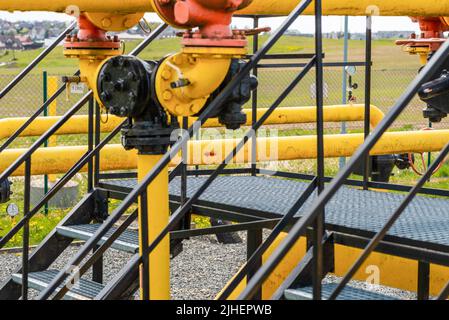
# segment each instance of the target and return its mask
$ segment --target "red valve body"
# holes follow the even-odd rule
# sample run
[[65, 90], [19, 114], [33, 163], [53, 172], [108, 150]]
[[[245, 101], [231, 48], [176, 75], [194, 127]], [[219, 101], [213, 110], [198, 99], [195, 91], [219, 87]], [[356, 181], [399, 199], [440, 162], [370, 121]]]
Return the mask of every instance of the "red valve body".
[[252, 0], [158, 0], [154, 0], [160, 14], [164, 17], [166, 21], [180, 27], [191, 29], [198, 27], [198, 31], [194, 33], [187, 32], [183, 41], [184, 45], [199, 46], [231, 46], [242, 47], [246, 45], [245, 37], [240, 33], [232, 32], [231, 27], [232, 17], [235, 11], [249, 5]]

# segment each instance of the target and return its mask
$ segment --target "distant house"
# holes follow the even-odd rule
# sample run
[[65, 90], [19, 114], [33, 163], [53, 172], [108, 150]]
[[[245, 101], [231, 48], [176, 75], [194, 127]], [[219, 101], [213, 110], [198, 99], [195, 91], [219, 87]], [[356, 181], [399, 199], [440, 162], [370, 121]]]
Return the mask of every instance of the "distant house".
[[16, 40], [17, 38], [20, 42], [23, 50], [31, 50], [41, 48], [44, 44], [44, 42], [36, 42], [32, 40], [30, 36], [16, 36]]
[[40, 27], [35, 27], [30, 31], [29, 35], [32, 40], [36, 40], [41, 41], [45, 40], [46, 36], [46, 31], [44, 28]]
[[14, 36], [2, 35], [0, 35], [0, 43], [3, 43], [4, 45], [4, 49], [11, 50], [23, 50], [24, 48], [20, 40], [18, 39]]

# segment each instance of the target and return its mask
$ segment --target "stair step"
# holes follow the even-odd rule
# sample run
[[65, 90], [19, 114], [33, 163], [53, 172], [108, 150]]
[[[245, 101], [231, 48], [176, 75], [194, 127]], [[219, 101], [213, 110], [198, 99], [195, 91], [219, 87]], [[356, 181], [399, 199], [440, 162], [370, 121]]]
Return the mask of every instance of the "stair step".
[[[349, 286], [346, 286], [337, 298], [337, 300], [399, 300], [398, 298], [387, 295]], [[296, 289], [287, 289], [284, 294], [287, 300], [312, 300], [313, 296], [313, 287], [311, 286], [309, 287], [304, 287]], [[322, 288], [323, 298], [325, 300], [327, 300], [336, 288], [338, 284], [333, 283], [329, 284], [323, 284]]]
[[[61, 226], [57, 227], [57, 232], [61, 235], [70, 238], [87, 241], [91, 238], [101, 225], [102, 224], [88, 224], [84, 225]], [[136, 253], [139, 249], [138, 230], [128, 230], [130, 229], [124, 231], [111, 247], [118, 250], [131, 253]], [[104, 243], [111, 235], [117, 228], [113, 227], [107, 233], [102, 239], [99, 243], [100, 244]]]
[[[69, 300], [90, 300], [96, 297], [101, 291], [105, 287], [102, 284], [84, 279], [80, 279], [78, 283], [66, 293], [64, 299]], [[57, 270], [44, 270], [46, 271], [35, 272], [29, 273], [28, 280], [28, 284], [30, 288], [40, 291], [44, 290], [49, 284], [56, 276], [60, 272]], [[19, 284], [22, 284], [22, 274], [16, 274], [18, 273], [12, 275], [13, 281]]]

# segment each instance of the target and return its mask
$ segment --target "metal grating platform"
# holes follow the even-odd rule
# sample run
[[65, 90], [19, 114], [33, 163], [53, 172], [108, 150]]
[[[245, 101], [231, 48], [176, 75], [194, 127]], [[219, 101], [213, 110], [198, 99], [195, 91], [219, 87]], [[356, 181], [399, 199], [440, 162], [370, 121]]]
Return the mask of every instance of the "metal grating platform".
[[[104, 287], [103, 285], [95, 282], [84, 279], [80, 279], [79, 283], [76, 285], [65, 295], [64, 299], [69, 300], [90, 300], [96, 297], [97, 294], [101, 292]], [[45, 271], [37, 272], [33, 272], [29, 274], [28, 282], [30, 287], [36, 290], [41, 291], [45, 289], [51, 281], [55, 278], [59, 271], [57, 270], [47, 270]], [[22, 280], [22, 274], [13, 274], [12, 279], [17, 283], [21, 284]]]
[[[337, 300], [372, 300], [376, 301], [385, 300], [399, 300], [398, 298], [362, 289], [349, 286], [346, 286], [337, 298]], [[288, 300], [311, 300], [313, 297], [313, 287], [303, 287], [305, 288], [293, 289], [289, 289], [285, 291], [285, 298]], [[337, 284], [323, 284], [322, 291], [323, 299], [328, 299], [337, 286]]]
[[[88, 224], [84, 225], [61, 226], [57, 227], [57, 232], [62, 235], [69, 238], [87, 241], [91, 238], [101, 225], [102, 224]], [[113, 242], [112, 248], [130, 253], [134, 253], [138, 252], [139, 248], [138, 235], [138, 230], [133, 230], [127, 229], [119, 236], [117, 240]], [[104, 243], [111, 235], [117, 228], [114, 227], [109, 230], [99, 243], [100, 245]]]
[[[246, 211], [253, 210], [255, 215], [263, 216], [268, 218], [285, 215], [306, 188], [307, 183], [270, 177], [232, 176], [219, 176], [200, 199], [201, 202], [215, 208], [221, 209], [225, 206], [239, 207]], [[343, 186], [326, 207], [326, 222], [335, 230], [369, 236], [380, 229], [405, 197], [401, 194], [387, 192], [365, 191]], [[449, 200], [419, 196], [414, 199], [390, 231], [388, 239], [392, 241], [400, 240], [410, 245], [428, 243], [430, 248], [443, 246], [449, 249]], [[102, 185], [118, 191], [130, 191], [136, 184], [136, 180], [109, 180]], [[188, 196], [192, 195], [206, 179], [205, 177], [188, 177]], [[171, 181], [170, 188], [171, 196], [179, 197], [180, 191], [180, 178]], [[310, 205], [314, 194], [298, 213], [298, 218]]]

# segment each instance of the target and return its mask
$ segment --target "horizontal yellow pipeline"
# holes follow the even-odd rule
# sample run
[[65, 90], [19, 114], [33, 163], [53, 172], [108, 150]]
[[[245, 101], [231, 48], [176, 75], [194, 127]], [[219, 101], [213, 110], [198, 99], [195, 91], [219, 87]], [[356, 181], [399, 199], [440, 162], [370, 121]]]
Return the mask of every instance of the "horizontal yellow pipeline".
[[[276, 109], [266, 122], [267, 125], [288, 124], [297, 124], [312, 123], [316, 122], [316, 107], [285, 107]], [[364, 105], [337, 105], [335, 106], [324, 106], [324, 118], [325, 122], [360, 121], [364, 121]], [[57, 135], [76, 134], [83, 134], [88, 132], [88, 116], [74, 116], [56, 132]], [[39, 136], [43, 134], [62, 117], [39, 117], [19, 136]], [[15, 133], [29, 118], [10, 118], [0, 119], [0, 139], [5, 139]], [[118, 126], [124, 119], [113, 116], [109, 116], [107, 122], [101, 124], [101, 132], [110, 132]], [[384, 115], [380, 109], [375, 106], [371, 106], [371, 124], [373, 128], [381, 121]], [[222, 126], [217, 119], [212, 119], [207, 121], [204, 127], [220, 127]], [[247, 125], [251, 125], [252, 114], [252, 110], [246, 109], [247, 119]], [[265, 108], [260, 108], [257, 113], [259, 118], [268, 110]], [[195, 120], [191, 119], [190, 124]]]
[[[441, 150], [449, 140], [449, 130], [436, 130], [434, 131], [397, 132], [386, 133], [373, 149], [370, 155], [396, 154], [412, 152], [436, 152]], [[258, 162], [307, 159], [315, 159], [317, 155], [316, 148], [316, 136], [294, 136], [290, 137], [270, 138], [258, 138]], [[66, 173], [87, 150], [83, 145], [75, 147], [55, 147], [38, 149], [32, 158], [32, 175]], [[214, 140], [194, 141], [190, 142], [188, 148], [189, 152], [188, 159], [188, 165], [210, 165], [220, 163], [225, 155], [230, 152], [239, 140], [230, 139], [228, 140]], [[125, 151], [121, 145], [108, 145], [101, 151], [101, 171], [107, 171], [135, 169], [137, 165], [137, 155], [135, 151]], [[350, 157], [364, 141], [364, 134], [348, 134], [346, 135], [326, 135], [324, 139], [325, 143], [325, 158]], [[0, 172], [9, 167], [20, 155], [28, 149], [10, 149], [0, 154]], [[251, 146], [247, 145], [236, 157], [235, 163], [249, 162]], [[14, 173], [15, 177], [23, 175], [23, 166]], [[179, 159], [173, 159], [173, 167]]]
[[[40, 117], [36, 119], [22, 132], [21, 137], [34, 136], [39, 136], [43, 134], [62, 118], [58, 116], [51, 116], [47, 117]], [[74, 116], [56, 132], [56, 135], [77, 134], [83, 134], [88, 132], [88, 116]], [[9, 137], [17, 131], [28, 119], [24, 117], [8, 118], [0, 119], [0, 139], [4, 139]], [[106, 123], [101, 123], [101, 132], [110, 132], [115, 129], [118, 125], [124, 121], [124, 119], [110, 116]]]
[[[444, 0], [432, 1], [410, 0], [327, 0], [323, 2], [323, 13], [326, 15], [344, 15], [355, 16], [366, 15], [368, 8], [377, 7], [376, 11], [376, 15], [389, 16], [444, 16], [449, 15], [449, 0]], [[154, 12], [150, 0], [129, 0], [125, 1], [119, 0], [95, 1], [89, 0], [43, 0], [39, 1], [31, 0], [2, 0], [0, 3], [0, 10], [15, 11], [43, 11], [64, 12], [67, 7], [72, 5], [78, 7], [81, 11], [88, 12], [108, 12], [121, 13], [144, 12]], [[245, 9], [239, 12], [240, 14], [279, 15], [288, 15], [300, 2], [300, 0], [253, 0], [252, 4]], [[313, 14], [313, 3], [305, 13], [308, 14]]]
[[[277, 108], [270, 116], [265, 123], [265, 125], [300, 124], [315, 123], [316, 121], [316, 107], [283, 107], [281, 108]], [[365, 116], [365, 105], [357, 104], [355, 105], [340, 105], [324, 106], [324, 122], [344, 122], [363, 121]], [[384, 117], [384, 113], [377, 107], [371, 104], [371, 112], [370, 123], [373, 128], [377, 126]], [[209, 119], [203, 127], [219, 127], [223, 126], [218, 122], [218, 119]], [[244, 110], [247, 116], [247, 120], [246, 125], [251, 126], [252, 112], [249, 108]], [[259, 108], [257, 111], [257, 119], [259, 119], [265, 114], [268, 109], [266, 108]], [[189, 123], [191, 125], [196, 119], [192, 118]]]

